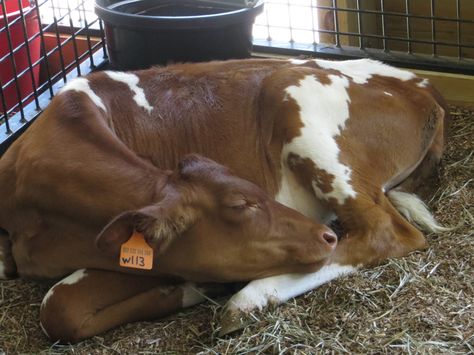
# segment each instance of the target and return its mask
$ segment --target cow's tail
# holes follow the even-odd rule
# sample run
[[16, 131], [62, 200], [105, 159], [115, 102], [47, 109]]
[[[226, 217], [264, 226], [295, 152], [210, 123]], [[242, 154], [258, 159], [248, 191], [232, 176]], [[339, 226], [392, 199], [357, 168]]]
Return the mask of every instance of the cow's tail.
[[439, 233], [452, 230], [452, 228], [444, 227], [439, 224], [438, 223], [424, 202], [419, 197], [414, 194], [398, 190], [390, 190], [387, 194], [388, 197], [397, 210], [410, 222], [415, 224], [419, 227], [427, 232]]

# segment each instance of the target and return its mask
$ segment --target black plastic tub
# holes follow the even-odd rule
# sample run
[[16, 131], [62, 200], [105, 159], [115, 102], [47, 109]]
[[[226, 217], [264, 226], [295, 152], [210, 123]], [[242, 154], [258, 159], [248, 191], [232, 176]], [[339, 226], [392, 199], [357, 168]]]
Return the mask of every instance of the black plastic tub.
[[145, 68], [155, 64], [166, 64], [170, 62], [206, 61], [216, 59], [246, 58], [250, 56], [252, 45], [252, 29], [255, 18], [263, 9], [263, 0], [250, 1], [244, 0], [130, 0], [123, 1], [105, 0], [96, 0], [95, 10], [98, 16], [104, 21], [107, 47], [112, 67], [119, 69], [134, 69]]

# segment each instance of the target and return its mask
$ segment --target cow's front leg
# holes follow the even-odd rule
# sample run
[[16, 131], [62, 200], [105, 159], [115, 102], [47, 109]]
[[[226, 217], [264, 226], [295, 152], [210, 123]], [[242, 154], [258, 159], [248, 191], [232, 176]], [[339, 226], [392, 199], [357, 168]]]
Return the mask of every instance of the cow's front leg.
[[202, 302], [208, 297], [214, 297], [228, 292], [227, 285], [196, 285], [188, 283], [177, 283], [172, 280], [155, 277], [149, 277], [125, 274], [109, 271], [86, 269], [82, 269], [75, 272], [61, 281], [51, 288], [44, 298], [40, 311], [40, 325], [47, 336], [53, 341], [58, 341], [62, 343], [75, 343], [126, 323], [154, 319]]
[[397, 257], [405, 255], [414, 250], [421, 249], [427, 245], [422, 234], [402, 217], [394, 208], [384, 195], [377, 197], [377, 203], [366, 198], [348, 201], [345, 206], [336, 209], [338, 216], [345, 231], [345, 235], [336, 248], [335, 252], [324, 266], [314, 273], [281, 275], [253, 281], [230, 299], [225, 309], [221, 323], [221, 335], [226, 334], [242, 327], [250, 312], [261, 309], [270, 304], [279, 304], [291, 298], [318, 287], [340, 276], [354, 272], [362, 266], [376, 264], [390, 257]]
[[231, 298], [228, 302], [221, 321], [221, 328], [220, 335], [224, 335], [241, 328], [246, 324], [246, 320], [250, 312], [263, 309], [269, 305], [277, 305], [318, 287], [336, 278], [356, 271], [357, 267], [352, 265], [342, 265], [335, 263], [329, 263], [316, 272], [307, 274], [290, 274], [280, 275], [252, 281], [245, 287]]

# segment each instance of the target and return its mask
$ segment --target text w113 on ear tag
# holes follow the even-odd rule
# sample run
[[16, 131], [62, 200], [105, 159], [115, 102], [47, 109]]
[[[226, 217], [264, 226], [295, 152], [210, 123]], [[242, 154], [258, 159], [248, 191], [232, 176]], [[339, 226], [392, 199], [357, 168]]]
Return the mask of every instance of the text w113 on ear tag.
[[132, 235], [128, 241], [121, 245], [120, 258], [120, 266], [124, 267], [149, 270], [152, 269], [153, 263], [153, 250], [147, 243], [144, 238], [143, 234], [139, 233], [135, 231]]

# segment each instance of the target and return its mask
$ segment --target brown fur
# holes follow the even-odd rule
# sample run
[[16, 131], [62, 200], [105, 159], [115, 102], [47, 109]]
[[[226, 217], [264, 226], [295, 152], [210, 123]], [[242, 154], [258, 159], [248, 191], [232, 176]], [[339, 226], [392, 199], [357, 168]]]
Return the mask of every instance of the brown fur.
[[[320, 82], [330, 84], [329, 75], [342, 75], [334, 70], [322, 70], [311, 61], [302, 66], [276, 60], [250, 60], [177, 65], [136, 72], [148, 101], [154, 108], [150, 115], [135, 103], [127, 85], [112, 80], [102, 72], [88, 76], [91, 88], [105, 103], [107, 114], [94, 105], [84, 93], [69, 91], [59, 94], [43, 114], [0, 160], [0, 227], [8, 232], [19, 274], [29, 276], [56, 277], [83, 266], [117, 271], [116, 259], [118, 248], [134, 228], [143, 231], [159, 256], [154, 273], [198, 281], [221, 281], [246, 280], [280, 273], [318, 270], [329, 257], [331, 248], [323, 240], [331, 231], [270, 200], [278, 193], [281, 177], [281, 153], [284, 145], [301, 134], [302, 123], [297, 103], [285, 95], [285, 89], [309, 74], [316, 76]], [[392, 180], [392, 187], [410, 179], [418, 181], [429, 173], [441, 155], [444, 136], [444, 114], [439, 96], [433, 89], [417, 87], [418, 79], [402, 82], [396, 79], [375, 76], [365, 85], [349, 83], [350, 117], [343, 132], [336, 139], [340, 149], [339, 161], [352, 167], [351, 183], [358, 194], [341, 205], [333, 198], [326, 203], [337, 215], [347, 235], [330, 257], [336, 263], [356, 265], [377, 263], [389, 257], [400, 256], [426, 245], [423, 235], [397, 212], [382, 191], [383, 184]], [[146, 290], [130, 286], [132, 295], [121, 293], [125, 307], [107, 293], [87, 305], [81, 304], [80, 297], [53, 296], [42, 314], [49, 329], [63, 326], [66, 320], [51, 317], [65, 307], [98, 307], [104, 302], [117, 310], [112, 317], [106, 308], [97, 329], [78, 313], [71, 314], [73, 324], [86, 324], [86, 331], [77, 335], [73, 326], [67, 334], [54, 335], [53, 339], [78, 340], [135, 318], [126, 316], [129, 304], [140, 314], [160, 315], [177, 308], [171, 300], [163, 299], [165, 308], [150, 309], [153, 296], [136, 296], [156, 288], [152, 281]], [[310, 162], [294, 157], [287, 162], [301, 185], [310, 193], [312, 181], [317, 180], [322, 191], [330, 191], [331, 176]], [[238, 229], [234, 223], [241, 221], [242, 215], [222, 206], [225, 200], [238, 210], [243, 202], [245, 213], [258, 213], [250, 227]], [[192, 158], [171, 172], [188, 153], [199, 153], [229, 167], [241, 180], [219, 165], [200, 158]], [[86, 292], [91, 287], [86, 279], [75, 286], [64, 286], [64, 291]], [[96, 276], [107, 290], [107, 277]], [[237, 193], [225, 194], [226, 188], [236, 188]], [[99, 233], [98, 245], [105, 253], [95, 247], [94, 240]], [[216, 230], [227, 231], [216, 239]], [[388, 88], [394, 97], [382, 94]], [[413, 177], [404, 176], [414, 168]], [[266, 238], [255, 240], [255, 233]]]

